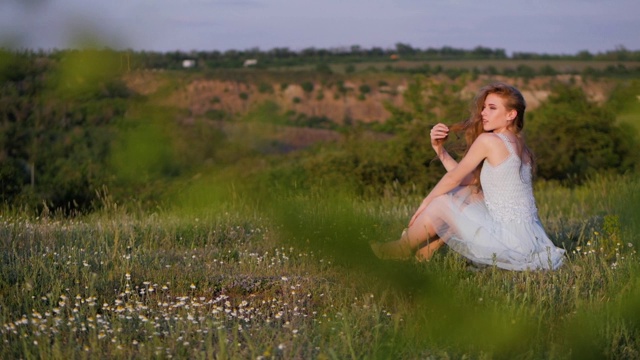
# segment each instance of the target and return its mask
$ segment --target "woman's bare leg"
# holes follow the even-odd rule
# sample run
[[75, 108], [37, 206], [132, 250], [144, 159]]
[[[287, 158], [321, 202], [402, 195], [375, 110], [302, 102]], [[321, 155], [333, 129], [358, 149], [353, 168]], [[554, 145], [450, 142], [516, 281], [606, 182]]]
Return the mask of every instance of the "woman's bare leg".
[[439, 238], [431, 241], [426, 245], [422, 247], [416, 252], [415, 256], [416, 260], [421, 261], [429, 261], [434, 254], [438, 249], [444, 245], [444, 241]]
[[419, 214], [408, 229], [409, 237], [416, 240], [417, 246], [417, 251], [414, 257], [419, 261], [429, 261], [433, 255], [444, 243], [438, 236], [429, 217], [424, 214]]
[[372, 244], [371, 247], [377, 257], [382, 259], [395, 260], [404, 260], [409, 259], [420, 246], [428, 242], [428, 244], [420, 249], [416, 256], [420, 261], [430, 259], [433, 254], [443, 243], [437, 236], [433, 227], [429, 222], [426, 215], [420, 214], [410, 225], [407, 229], [404, 230], [400, 239], [398, 240], [382, 244]]
[[414, 248], [418, 248], [422, 244], [428, 241], [435, 239], [437, 235], [434, 228], [431, 223], [431, 219], [424, 213], [422, 213], [410, 224], [406, 231], [411, 244]]

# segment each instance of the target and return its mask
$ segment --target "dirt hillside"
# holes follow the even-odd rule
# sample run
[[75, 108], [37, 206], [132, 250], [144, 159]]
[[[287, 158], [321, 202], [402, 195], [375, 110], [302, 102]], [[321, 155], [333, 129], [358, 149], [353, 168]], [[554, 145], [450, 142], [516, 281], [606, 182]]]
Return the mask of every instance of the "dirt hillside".
[[[178, 108], [187, 110], [191, 117], [204, 116], [209, 110], [216, 110], [235, 115], [243, 114], [257, 104], [269, 101], [275, 102], [284, 113], [288, 111], [313, 117], [325, 117], [340, 124], [347, 118], [364, 122], [384, 122], [390, 115], [383, 105], [387, 102], [400, 107], [404, 103], [403, 94], [413, 80], [410, 75], [402, 77], [396, 75], [390, 76], [379, 74], [377, 79], [371, 76], [364, 80], [356, 78], [345, 81], [340, 84], [315, 82], [311, 91], [304, 91], [302, 84], [256, 83], [215, 79], [195, 76], [179, 80], [169, 80], [167, 75], [162, 72], [146, 71], [127, 75], [126, 81], [129, 87], [140, 94], [154, 96], [164, 103]], [[590, 98], [598, 102], [604, 101], [614, 85], [605, 81], [585, 81], [578, 75], [562, 75], [553, 77], [538, 77], [527, 81], [520, 79], [480, 76], [474, 80], [466, 82], [460, 95], [469, 98], [483, 85], [493, 80], [499, 80], [514, 84], [521, 89], [530, 109], [536, 109], [549, 95], [553, 82], [570, 82], [583, 87]], [[434, 77], [433, 81], [452, 81], [443, 77]], [[366, 86], [367, 91], [363, 91], [362, 85]]]

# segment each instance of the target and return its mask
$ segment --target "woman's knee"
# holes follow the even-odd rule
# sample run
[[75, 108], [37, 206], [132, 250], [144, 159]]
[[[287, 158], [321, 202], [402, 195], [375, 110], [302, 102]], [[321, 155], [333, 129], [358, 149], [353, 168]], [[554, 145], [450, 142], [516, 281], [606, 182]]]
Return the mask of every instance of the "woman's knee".
[[416, 238], [422, 241], [431, 239], [436, 236], [435, 228], [434, 228], [432, 223], [427, 216], [422, 216], [409, 227], [409, 234], [410, 238]]

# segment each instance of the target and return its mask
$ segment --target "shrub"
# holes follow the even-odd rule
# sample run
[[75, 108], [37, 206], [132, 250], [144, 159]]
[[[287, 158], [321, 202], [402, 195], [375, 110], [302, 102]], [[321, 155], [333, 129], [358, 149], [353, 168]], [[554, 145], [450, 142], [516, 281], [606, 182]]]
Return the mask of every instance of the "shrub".
[[371, 87], [367, 84], [363, 84], [359, 86], [359, 90], [361, 94], [365, 95], [370, 93], [371, 91]]
[[352, 64], [350, 64], [345, 66], [345, 73], [350, 74], [355, 72], [356, 70], [355, 66]]
[[314, 85], [313, 83], [309, 81], [306, 81], [301, 84], [302, 89], [306, 92], [304, 93], [311, 93], [314, 89]]
[[538, 160], [538, 175], [543, 178], [579, 183], [594, 173], [604, 171], [624, 172], [633, 169], [637, 150], [634, 139], [635, 133], [623, 125], [616, 124], [615, 114], [604, 107], [589, 101], [582, 89], [566, 85], [558, 85], [545, 103], [530, 115], [526, 129], [529, 143]]
[[332, 73], [332, 69], [331, 68], [328, 64], [324, 63], [323, 63], [316, 65], [316, 71], [323, 74], [330, 74]]
[[274, 92], [273, 87], [271, 84], [262, 82], [258, 85], [258, 89], [259, 93], [264, 94], [271, 94]]

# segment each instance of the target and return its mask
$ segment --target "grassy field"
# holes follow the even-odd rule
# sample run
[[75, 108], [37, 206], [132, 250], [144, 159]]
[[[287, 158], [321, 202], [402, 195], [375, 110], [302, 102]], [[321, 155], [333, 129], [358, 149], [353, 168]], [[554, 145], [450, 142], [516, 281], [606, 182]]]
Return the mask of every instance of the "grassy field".
[[0, 358], [48, 359], [79, 358], [334, 359], [435, 359], [464, 358], [497, 359], [640, 358], [640, 269], [636, 252], [639, 231], [640, 183], [636, 177], [600, 177], [574, 190], [539, 182], [536, 191], [541, 218], [552, 238], [568, 250], [566, 264], [556, 272], [519, 273], [472, 267], [452, 252], [442, 251], [429, 263], [379, 261], [370, 254], [367, 242], [393, 239], [399, 233], [419, 198], [388, 198], [367, 202], [336, 194], [287, 192], [250, 199], [242, 190], [229, 188], [218, 203], [208, 208], [187, 206], [148, 210], [125, 210], [106, 200], [104, 211], [68, 220], [46, 213], [38, 217], [5, 210], [0, 218]]
[[638, 98], [638, 101], [629, 105], [628, 107], [622, 114], [618, 115], [618, 121], [629, 124], [634, 127], [637, 133], [640, 133], [640, 98]]
[[[337, 91], [345, 66], [340, 64], [333, 75], [314, 70], [307, 73], [243, 70], [203, 73], [168, 70], [166, 77], [145, 71], [127, 82], [143, 96], [122, 108], [122, 126], [134, 129], [118, 133], [110, 157], [95, 162], [111, 166], [121, 198], [136, 197], [141, 202], [115, 203], [103, 189], [100, 193], [102, 204], [96, 212], [69, 217], [48, 210], [46, 202], [31, 204], [45, 207], [39, 214], [0, 206], [0, 359], [152, 358], [209, 359], [562, 359], [640, 358], [640, 265], [636, 251], [640, 243], [640, 180], [636, 174], [595, 176], [581, 186], [567, 188], [548, 181], [535, 184], [540, 216], [551, 238], [568, 251], [564, 267], [554, 272], [509, 272], [490, 267], [476, 268], [445, 248], [430, 263], [379, 261], [370, 251], [368, 242], [395, 240], [421, 199], [418, 190], [394, 188], [373, 200], [309, 184], [281, 189], [289, 181], [306, 181], [295, 172], [311, 167], [332, 166], [332, 152], [298, 168], [278, 167], [298, 154], [275, 152], [301, 147], [268, 137], [279, 123], [288, 125], [300, 106], [287, 116], [274, 106], [250, 112], [247, 100], [281, 92], [294, 83], [308, 102], [321, 100], [302, 88], [303, 83], [330, 85]], [[51, 105], [50, 117], [37, 113], [59, 100], [44, 93], [31, 99], [14, 96], [15, 89], [40, 89], [40, 83], [8, 84], [6, 104], [18, 104], [6, 117], [7, 134], [28, 134], [24, 153], [46, 154], [53, 147], [82, 138], [83, 121], [130, 100], [79, 102], [78, 113], [67, 113], [75, 104], [62, 101], [85, 88], [61, 90], [60, 114], [79, 121], [69, 139], [58, 138], [67, 128], [46, 133], [28, 126], [30, 120], [57, 119], [58, 108]], [[640, 129], [638, 102], [625, 95], [620, 102], [618, 120]], [[240, 126], [229, 129], [203, 128], [195, 122], [209, 110], [216, 110], [209, 120]], [[362, 66], [386, 67], [387, 63], [356, 65], [355, 76], [382, 87], [383, 82]], [[68, 160], [62, 170], [78, 167], [72, 147], [41, 159]], [[494, 62], [450, 62], [429, 66], [484, 67]], [[65, 171], [51, 171], [52, 184], [68, 185]], [[391, 72], [383, 77], [397, 88], [405, 72]], [[16, 164], [23, 164], [22, 151], [6, 150]], [[84, 160], [94, 160], [93, 143], [87, 141]], [[328, 98], [344, 108], [347, 99], [345, 94]], [[96, 127], [96, 141], [110, 134]], [[80, 78], [94, 79], [93, 65]], [[217, 106], [226, 101], [238, 103], [237, 108]], [[520, 63], [504, 62], [494, 66], [503, 69]], [[352, 150], [357, 156], [362, 144], [354, 140]], [[357, 104], [375, 100], [356, 100], [355, 84], [351, 96]], [[144, 124], [144, 120], [164, 126], [160, 130]], [[102, 93], [100, 82], [89, 90]], [[579, 66], [573, 63], [554, 62], [558, 66]], [[321, 132], [323, 142], [335, 138]], [[14, 205], [29, 207], [17, 197]], [[140, 206], [158, 200], [159, 206]], [[25, 181], [16, 175], [16, 185]]]

